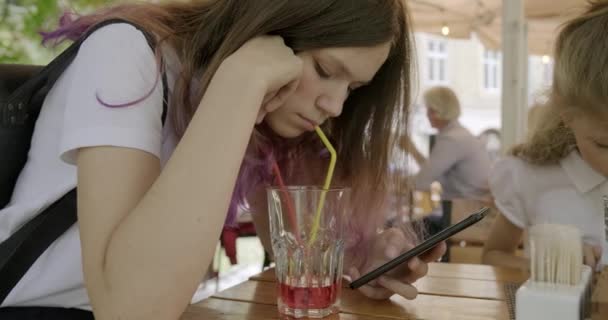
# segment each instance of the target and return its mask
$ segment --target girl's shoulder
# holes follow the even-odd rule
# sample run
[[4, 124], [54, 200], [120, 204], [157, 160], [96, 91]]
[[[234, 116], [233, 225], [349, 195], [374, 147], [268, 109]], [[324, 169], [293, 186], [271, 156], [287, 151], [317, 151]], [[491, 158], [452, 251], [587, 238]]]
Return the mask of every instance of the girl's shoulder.
[[520, 158], [513, 156], [506, 156], [497, 161], [493, 166], [490, 175], [490, 184], [492, 189], [503, 188], [514, 188], [513, 192], [517, 193], [521, 192], [526, 193], [532, 193], [534, 190], [543, 189], [551, 185], [560, 184], [564, 177], [564, 173], [559, 164], [543, 165], [533, 164]]
[[536, 164], [531, 163], [521, 158], [509, 155], [497, 160], [493, 167], [493, 171], [505, 171], [513, 175], [525, 177], [531, 175], [535, 176], [540, 175], [554, 175], [562, 171], [559, 163], [553, 164], [542, 165]]
[[158, 81], [158, 67], [155, 54], [142, 31], [129, 23], [114, 23], [99, 28], [87, 37], [82, 43], [75, 58], [64, 72], [50, 95], [45, 102], [50, 105], [63, 104], [64, 114], [61, 132], [60, 154], [64, 162], [75, 164], [77, 150], [83, 147], [107, 145], [135, 148], [159, 156], [162, 136], [163, 93], [164, 87], [162, 81]]
[[153, 50], [151, 40], [151, 35], [141, 29], [130, 23], [117, 21], [100, 27], [91, 33], [83, 42], [79, 50], [79, 56], [83, 53], [102, 55], [106, 55], [106, 58], [114, 58], [118, 61], [125, 57], [119, 56], [129, 52], [136, 54], [142, 54], [147, 55]]

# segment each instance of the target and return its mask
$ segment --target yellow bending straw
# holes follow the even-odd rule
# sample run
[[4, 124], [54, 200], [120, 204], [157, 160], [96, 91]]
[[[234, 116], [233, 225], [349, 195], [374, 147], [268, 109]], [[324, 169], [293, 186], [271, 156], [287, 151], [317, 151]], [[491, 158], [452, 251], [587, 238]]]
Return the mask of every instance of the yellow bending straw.
[[316, 239], [320, 223], [321, 213], [324, 203], [326, 196], [327, 190], [329, 189], [333, 175], [337, 157], [336, 151], [320, 128], [316, 125], [315, 130], [316, 132], [331, 155], [329, 167], [326, 176], [325, 181], [318, 206], [317, 208], [315, 217], [311, 231], [311, 237], [310, 235], [309, 245], [311, 245]]

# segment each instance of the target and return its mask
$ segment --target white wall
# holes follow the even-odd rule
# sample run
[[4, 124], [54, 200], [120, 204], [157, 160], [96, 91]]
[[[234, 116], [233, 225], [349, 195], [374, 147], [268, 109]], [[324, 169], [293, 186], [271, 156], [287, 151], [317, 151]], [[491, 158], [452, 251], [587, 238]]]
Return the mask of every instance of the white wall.
[[[470, 39], [452, 39], [416, 32], [415, 37], [417, 52], [418, 78], [417, 91], [413, 95], [414, 108], [412, 116], [412, 131], [417, 142], [423, 144], [424, 137], [433, 132], [424, 116], [424, 110], [421, 97], [425, 90], [437, 84], [428, 82], [428, 66], [427, 45], [430, 40], [445, 40], [447, 45], [447, 57], [446, 82], [442, 84], [451, 87], [457, 94], [460, 100], [462, 111], [461, 122], [476, 135], [488, 128], [500, 129], [500, 120], [501, 114], [500, 109], [501, 99], [500, 84], [497, 90], [485, 90], [483, 84], [484, 70], [483, 66], [484, 48], [475, 36]], [[531, 105], [541, 91], [547, 87], [544, 64], [539, 56], [530, 56], [529, 61], [529, 101]], [[499, 73], [498, 79], [503, 78]]]

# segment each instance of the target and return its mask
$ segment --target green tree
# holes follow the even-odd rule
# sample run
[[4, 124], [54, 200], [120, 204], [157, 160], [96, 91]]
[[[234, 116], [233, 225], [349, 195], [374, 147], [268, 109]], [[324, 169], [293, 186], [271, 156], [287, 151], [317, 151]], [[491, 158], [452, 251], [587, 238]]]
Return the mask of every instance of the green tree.
[[56, 48], [46, 48], [41, 45], [41, 37], [38, 31], [51, 30], [57, 27], [58, 20], [64, 11], [69, 10], [80, 14], [84, 14], [103, 6], [117, 1], [113, 0], [0, 0], [0, 63], [23, 63], [46, 64], [66, 46], [60, 46]]

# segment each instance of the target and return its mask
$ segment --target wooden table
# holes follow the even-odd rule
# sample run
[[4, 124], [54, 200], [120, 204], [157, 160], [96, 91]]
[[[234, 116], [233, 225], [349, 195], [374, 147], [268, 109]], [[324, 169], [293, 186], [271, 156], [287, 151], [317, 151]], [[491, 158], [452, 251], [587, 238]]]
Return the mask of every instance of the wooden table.
[[[378, 320], [401, 319], [431, 319], [435, 320], [448, 319], [509, 319], [503, 286], [507, 283], [521, 283], [527, 279], [527, 275], [517, 270], [480, 265], [432, 263], [429, 267], [429, 274], [416, 283], [419, 293], [418, 297], [411, 301], [395, 295], [388, 301], [375, 301], [367, 298], [358, 292], [345, 288], [342, 292], [340, 305], [341, 313], [328, 319], [361, 319]], [[184, 314], [181, 320], [224, 319], [247, 319], [251, 320], [266, 319], [279, 319], [276, 303], [276, 284], [273, 270], [267, 270], [244, 283], [216, 294], [210, 298], [190, 306]]]

